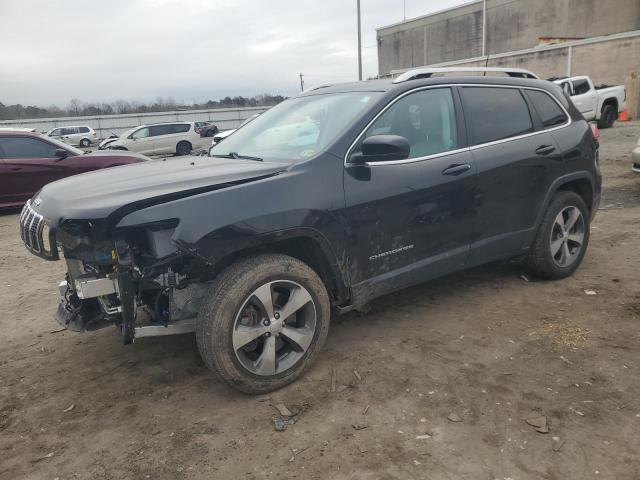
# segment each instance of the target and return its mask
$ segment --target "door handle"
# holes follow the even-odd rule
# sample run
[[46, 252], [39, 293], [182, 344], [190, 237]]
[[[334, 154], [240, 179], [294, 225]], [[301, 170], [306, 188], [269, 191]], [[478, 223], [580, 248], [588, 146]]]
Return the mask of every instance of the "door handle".
[[535, 150], [535, 153], [539, 155], [547, 155], [555, 151], [556, 149], [554, 146], [550, 145], [542, 145]]
[[444, 175], [451, 175], [456, 176], [461, 174], [471, 169], [471, 165], [469, 164], [455, 164], [451, 165], [442, 171], [443, 176]]

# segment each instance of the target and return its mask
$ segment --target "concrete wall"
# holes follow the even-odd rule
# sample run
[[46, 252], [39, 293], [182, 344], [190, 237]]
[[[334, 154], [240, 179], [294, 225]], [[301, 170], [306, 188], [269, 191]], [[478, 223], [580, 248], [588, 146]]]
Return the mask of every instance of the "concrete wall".
[[[625, 84], [627, 95], [627, 104], [630, 117], [635, 119], [640, 117], [640, 35], [628, 38], [601, 41], [594, 43], [555, 48], [541, 51], [526, 51], [522, 53], [515, 52], [510, 55], [505, 55], [495, 58], [489, 57], [488, 66], [497, 67], [513, 67], [529, 69], [542, 78], [572, 75], [589, 75], [596, 85], [606, 84], [613, 85]], [[476, 58], [468, 61], [450, 62], [456, 66], [465, 66], [478, 67], [487, 65], [487, 59]]]
[[423, 17], [380, 29], [377, 33], [379, 69], [380, 74], [388, 73], [392, 70], [479, 56], [481, 52], [482, 26], [482, 3], [475, 2], [461, 7], [430, 16]]
[[61, 126], [91, 126], [97, 133], [98, 137], [103, 138], [109, 137], [113, 133], [120, 134], [133, 127], [145, 124], [178, 121], [213, 121], [222, 130], [236, 128], [247, 118], [255, 114], [265, 112], [269, 107], [251, 107], [247, 108], [215, 109], [205, 110], [174, 111], [134, 114], [51, 118], [41, 119], [7, 120], [0, 121], [0, 127], [19, 127], [34, 128], [40, 132], [46, 132], [53, 128]]
[[540, 37], [586, 38], [640, 29], [640, 0], [487, 0], [487, 40], [486, 53], [499, 53], [528, 48], [538, 45]]
[[[537, 46], [543, 37], [585, 38], [640, 29], [640, 0], [487, 0], [487, 19], [486, 50], [490, 55]], [[386, 75], [392, 70], [432, 64], [480, 56], [482, 49], [482, 0], [438, 13], [377, 29], [379, 74]]]

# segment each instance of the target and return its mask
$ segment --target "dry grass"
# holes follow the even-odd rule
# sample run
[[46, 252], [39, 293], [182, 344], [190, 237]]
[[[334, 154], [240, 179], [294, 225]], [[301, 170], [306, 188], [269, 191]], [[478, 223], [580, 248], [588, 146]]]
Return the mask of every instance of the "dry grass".
[[590, 331], [581, 327], [571, 324], [558, 324], [543, 320], [543, 324], [538, 328], [529, 332], [529, 336], [542, 337], [548, 337], [554, 344], [568, 348], [585, 348], [589, 343], [589, 338]]

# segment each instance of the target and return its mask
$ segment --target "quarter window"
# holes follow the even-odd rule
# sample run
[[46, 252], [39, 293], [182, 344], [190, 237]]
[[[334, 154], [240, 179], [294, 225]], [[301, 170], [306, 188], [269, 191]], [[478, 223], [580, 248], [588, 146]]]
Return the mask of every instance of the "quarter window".
[[526, 93], [532, 103], [540, 118], [544, 127], [549, 128], [562, 125], [568, 121], [567, 116], [555, 100], [552, 99], [550, 95], [540, 91], [532, 90], [526, 90]]
[[57, 147], [54, 145], [37, 139], [25, 137], [0, 138], [0, 151], [3, 157], [8, 159], [31, 158], [54, 158]]
[[458, 148], [457, 129], [454, 104], [451, 91], [448, 87], [423, 90], [409, 94], [397, 101], [380, 116], [369, 128], [365, 133], [364, 138], [376, 135], [397, 135], [406, 138], [409, 142], [411, 148], [409, 158], [417, 158], [437, 154]]
[[463, 87], [462, 91], [464, 111], [467, 118], [474, 144], [481, 144], [508, 138], [532, 132], [533, 126], [527, 105], [519, 89], [511, 88], [485, 87]]
[[79, 127], [78, 131], [80, 132], [78, 133], [89, 133], [89, 128], [87, 127]]

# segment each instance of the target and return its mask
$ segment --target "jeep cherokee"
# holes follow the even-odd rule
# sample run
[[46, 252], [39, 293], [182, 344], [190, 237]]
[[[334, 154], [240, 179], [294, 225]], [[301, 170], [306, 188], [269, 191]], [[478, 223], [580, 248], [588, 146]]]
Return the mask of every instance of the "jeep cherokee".
[[546, 279], [560, 279], [571, 275], [580, 265], [588, 246], [590, 222], [599, 204], [601, 184], [597, 145], [588, 124], [558, 86], [513, 69], [502, 77], [435, 77], [432, 70], [415, 70], [393, 79], [316, 87], [274, 107], [210, 150], [210, 156], [160, 160], [79, 175], [46, 185], [24, 208], [20, 218], [22, 239], [30, 251], [43, 258], [56, 261], [62, 251], [69, 272], [59, 286], [62, 299], [55, 317], [67, 329], [81, 331], [116, 325], [125, 344], [146, 336], [194, 332], [204, 362], [234, 388], [251, 393], [272, 391], [299, 378], [318, 354], [328, 333], [331, 312], [359, 308], [379, 296], [450, 273], [500, 259], [521, 258], [530, 271]]

